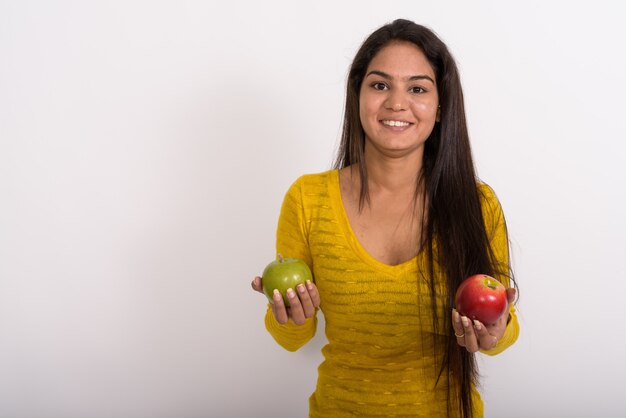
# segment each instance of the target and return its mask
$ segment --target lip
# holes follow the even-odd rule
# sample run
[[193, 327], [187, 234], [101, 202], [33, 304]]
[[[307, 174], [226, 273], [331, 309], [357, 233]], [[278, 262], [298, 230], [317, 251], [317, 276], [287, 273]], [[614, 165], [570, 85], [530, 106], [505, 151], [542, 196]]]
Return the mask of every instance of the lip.
[[[408, 121], [397, 119], [393, 119], [389, 118], [391, 119], [383, 119], [379, 120], [379, 123], [386, 128], [389, 129], [397, 131], [401, 131], [410, 128], [413, 124], [414, 123]], [[399, 124], [392, 124], [386, 123], [384, 122], [401, 123]]]

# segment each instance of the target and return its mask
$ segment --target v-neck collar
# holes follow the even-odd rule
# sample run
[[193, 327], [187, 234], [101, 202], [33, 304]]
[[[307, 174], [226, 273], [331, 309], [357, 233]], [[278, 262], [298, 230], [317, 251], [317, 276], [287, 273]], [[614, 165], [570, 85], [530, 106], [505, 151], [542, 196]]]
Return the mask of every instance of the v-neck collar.
[[346, 212], [341, 193], [339, 178], [339, 170], [333, 170], [329, 172], [329, 193], [333, 209], [337, 215], [340, 226], [352, 249], [364, 262], [382, 272], [389, 274], [396, 275], [400, 273], [417, 270], [418, 258], [421, 256], [422, 252], [411, 259], [396, 265], [390, 265], [382, 262], [373, 257], [362, 245], [359, 241], [351, 225]]

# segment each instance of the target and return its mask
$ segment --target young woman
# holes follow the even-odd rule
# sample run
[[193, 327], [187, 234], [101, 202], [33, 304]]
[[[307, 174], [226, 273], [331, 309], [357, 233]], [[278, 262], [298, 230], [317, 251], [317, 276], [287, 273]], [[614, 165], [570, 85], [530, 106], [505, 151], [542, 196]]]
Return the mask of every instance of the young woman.
[[[461, 86], [455, 62], [444, 43], [427, 28], [402, 19], [379, 28], [366, 39], [354, 59], [349, 73], [343, 135], [335, 170], [300, 177], [287, 192], [280, 215], [277, 234], [277, 253], [305, 260], [313, 271], [314, 282], [289, 290], [290, 308], [286, 308], [279, 293], [268, 307], [265, 326], [279, 344], [293, 352], [312, 338], [316, 331], [316, 315], [319, 309], [324, 313], [328, 343], [322, 350], [325, 359], [320, 366], [317, 387], [310, 399], [310, 417], [378, 416], [481, 417], [484, 411], [477, 387], [477, 370], [474, 355], [477, 351], [492, 355], [502, 352], [516, 340], [519, 330], [514, 308], [506, 226], [501, 207], [492, 189], [477, 180], [470, 149]], [[495, 324], [485, 324], [462, 317], [454, 310], [454, 293], [462, 280], [478, 272], [494, 276], [506, 285], [510, 308]], [[261, 292], [263, 280], [256, 276], [251, 287]]]

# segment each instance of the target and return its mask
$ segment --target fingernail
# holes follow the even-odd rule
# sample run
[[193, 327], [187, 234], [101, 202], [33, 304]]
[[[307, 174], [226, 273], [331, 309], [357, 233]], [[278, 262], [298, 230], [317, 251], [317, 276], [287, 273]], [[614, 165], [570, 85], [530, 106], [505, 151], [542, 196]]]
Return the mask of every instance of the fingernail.
[[466, 317], [462, 317], [461, 319], [464, 327], [469, 327], [469, 319]]
[[276, 301], [280, 301], [282, 298], [282, 296], [279, 290], [278, 289], [274, 289], [273, 292], [273, 299]]
[[307, 280], [306, 283], [306, 287], [310, 290], [312, 290], [313, 286], [311, 280]]
[[482, 325], [476, 320], [475, 319], [474, 324], [475, 326], [478, 331], [480, 331], [482, 329]]
[[296, 297], [294, 290], [292, 288], [288, 288], [290, 289], [287, 289], [287, 293], [288, 297], [292, 299]]
[[306, 290], [304, 285], [303, 284], [299, 284], [297, 287], [298, 292], [303, 293], [305, 293], [305, 289]]

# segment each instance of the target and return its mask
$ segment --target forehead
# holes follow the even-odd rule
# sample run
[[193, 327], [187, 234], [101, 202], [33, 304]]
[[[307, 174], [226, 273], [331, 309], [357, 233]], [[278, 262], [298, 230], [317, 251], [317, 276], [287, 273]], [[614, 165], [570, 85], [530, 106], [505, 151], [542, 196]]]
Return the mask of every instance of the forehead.
[[401, 78], [421, 74], [429, 75], [435, 80], [435, 73], [430, 63], [421, 49], [412, 43], [403, 41], [394, 41], [383, 47], [373, 58], [370, 62], [367, 69], [367, 73], [373, 70], [383, 71], [395, 77]]

